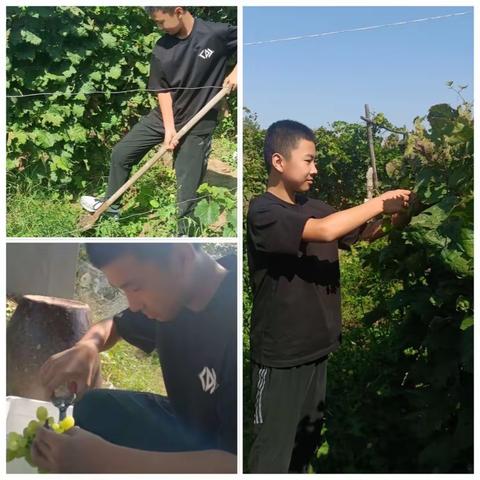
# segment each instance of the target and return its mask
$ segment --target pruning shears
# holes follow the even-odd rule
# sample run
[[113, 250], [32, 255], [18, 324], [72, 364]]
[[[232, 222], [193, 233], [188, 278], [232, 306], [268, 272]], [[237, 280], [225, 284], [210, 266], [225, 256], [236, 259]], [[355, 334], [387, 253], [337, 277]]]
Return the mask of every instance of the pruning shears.
[[76, 398], [76, 385], [74, 385], [72, 389], [66, 386], [61, 386], [54, 390], [51, 400], [54, 406], [58, 408], [59, 412], [59, 421], [62, 421], [66, 416], [67, 409], [75, 402]]

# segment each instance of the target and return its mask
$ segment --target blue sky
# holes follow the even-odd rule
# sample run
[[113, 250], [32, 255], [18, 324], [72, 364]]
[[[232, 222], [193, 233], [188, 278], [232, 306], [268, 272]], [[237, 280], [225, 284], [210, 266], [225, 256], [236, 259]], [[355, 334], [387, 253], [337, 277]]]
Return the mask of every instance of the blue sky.
[[326, 125], [336, 120], [356, 122], [363, 113], [365, 103], [369, 103], [372, 110], [383, 113], [395, 125], [410, 127], [414, 116], [425, 114], [430, 106], [436, 103], [458, 104], [458, 97], [444, 85], [447, 80], [470, 85], [463, 95], [470, 101], [473, 97], [473, 8], [458, 6], [449, 7], [245, 7], [244, 12], [244, 43], [373, 25], [466, 11], [472, 12], [468, 15], [370, 31], [346, 33], [326, 37], [244, 47], [244, 105], [257, 114], [262, 128], [279, 119], [289, 118], [300, 121], [313, 128]]

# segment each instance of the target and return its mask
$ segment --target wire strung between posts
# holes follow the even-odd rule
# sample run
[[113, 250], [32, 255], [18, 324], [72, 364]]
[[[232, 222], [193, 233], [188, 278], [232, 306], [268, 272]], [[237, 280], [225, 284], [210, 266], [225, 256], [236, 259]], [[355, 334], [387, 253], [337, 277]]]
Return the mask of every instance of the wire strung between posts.
[[430, 21], [465, 15], [471, 14], [471, 12], [464, 11], [466, 12], [460, 12], [449, 14], [422, 18], [411, 20], [401, 21], [390, 23], [347, 29], [339, 30], [335, 31], [296, 36], [253, 42], [244, 43], [244, 46], [255, 46], [274, 43], [322, 37], [345, 33], [365, 31], [379, 29], [389, 27], [399, 26]]
[[[261, 41], [244, 43], [244, 46], [255, 46], [290, 41], [329, 36], [346, 33], [374, 30], [384, 28], [425, 22], [455, 17], [471, 14], [471, 12], [464, 11], [450, 14], [434, 16], [416, 19], [362, 27], [304, 35], [280, 38]], [[6, 98], [24, 98], [28, 97], [62, 95], [68, 96], [75, 95], [91, 95], [95, 94], [112, 95], [139, 92], [169, 92], [179, 90], [221, 89], [221, 86], [201, 86], [199, 87], [179, 87], [167, 89], [131, 89], [115, 91], [109, 90], [99, 90], [87, 92], [80, 91], [74, 92], [42, 92], [27, 94], [6, 95]]]
[[[383, 24], [326, 32], [273, 39], [261, 41], [244, 43], [244, 46], [255, 46], [290, 41], [330, 36], [345, 33], [358, 32], [405, 25], [425, 22], [455, 17], [471, 14], [471, 12], [466, 11], [428, 17], [411, 20], [401, 21]], [[224, 87], [218, 86], [202, 86], [198, 87], [180, 87], [165, 89], [131, 89], [115, 91], [109, 90], [98, 90], [87, 92], [80, 91], [74, 92], [42, 92], [27, 94], [6, 95], [6, 98], [24, 98], [28, 97], [62, 95], [68, 96], [75, 95], [92, 95], [96, 94], [103, 95], [113, 95], [138, 92], [154, 92], [159, 93], [180, 90], [220, 89]]]
[[201, 86], [199, 87], [181, 87], [162, 89], [142, 89], [144, 88], [114, 91], [110, 90], [98, 90], [86, 92], [81, 91], [73, 92], [63, 92], [59, 91], [55, 92], [41, 92], [28, 94], [6, 95], [6, 98], [20, 98], [40, 96], [44, 96], [63, 95], [68, 96], [75, 95], [88, 95], [101, 94], [106, 95], [108, 94], [113, 95], [126, 93], [141, 92], [157, 92], [155, 93], [169, 92], [179, 90], [189, 90], [212, 89], [222, 89], [222, 86]]

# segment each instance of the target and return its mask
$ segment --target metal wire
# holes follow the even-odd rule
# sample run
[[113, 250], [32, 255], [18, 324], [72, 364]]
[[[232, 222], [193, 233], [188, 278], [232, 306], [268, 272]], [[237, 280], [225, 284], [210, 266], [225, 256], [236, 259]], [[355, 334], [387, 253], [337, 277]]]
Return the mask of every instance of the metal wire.
[[87, 92], [78, 91], [76, 92], [63, 92], [59, 91], [55, 92], [40, 92], [28, 94], [18, 94], [14, 95], [10, 94], [6, 95], [6, 98], [22, 98], [40, 96], [44, 96], [63, 95], [67, 96], [78, 95], [88, 95], [101, 94], [106, 95], [108, 94], [113, 95], [126, 93], [141, 92], [155, 92], [159, 93], [164, 92], [169, 92], [179, 90], [190, 90], [213, 89], [222, 89], [222, 86], [202, 86], [198, 87], [181, 87], [165, 89], [131, 89], [115, 91], [109, 90], [98, 90]]
[[471, 12], [465, 11], [455, 13], [422, 18], [411, 20], [401, 21], [390, 23], [348, 29], [344, 29], [335, 31], [318, 33], [273, 39], [254, 42], [250, 42], [244, 43], [244, 46], [255, 46], [274, 43], [322, 37], [345, 33], [365, 31], [389, 27], [401, 26], [404, 25], [424, 22], [471, 14]]

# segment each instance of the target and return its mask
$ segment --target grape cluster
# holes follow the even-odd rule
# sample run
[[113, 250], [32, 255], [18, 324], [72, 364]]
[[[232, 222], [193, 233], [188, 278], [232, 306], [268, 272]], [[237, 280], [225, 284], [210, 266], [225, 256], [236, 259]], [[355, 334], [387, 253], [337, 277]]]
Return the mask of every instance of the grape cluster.
[[32, 466], [36, 466], [32, 463], [31, 454], [31, 446], [35, 438], [38, 428], [45, 426], [50, 429], [59, 434], [66, 432], [74, 426], [74, 420], [72, 416], [68, 416], [58, 423], [55, 422], [53, 417], [49, 417], [47, 409], [43, 406], [39, 406], [36, 412], [37, 420], [31, 420], [23, 430], [23, 435], [16, 432], [10, 432], [7, 437], [7, 463], [16, 458], [23, 458]]

